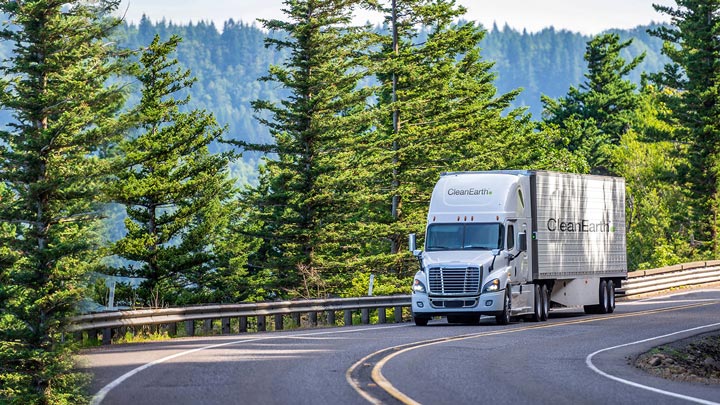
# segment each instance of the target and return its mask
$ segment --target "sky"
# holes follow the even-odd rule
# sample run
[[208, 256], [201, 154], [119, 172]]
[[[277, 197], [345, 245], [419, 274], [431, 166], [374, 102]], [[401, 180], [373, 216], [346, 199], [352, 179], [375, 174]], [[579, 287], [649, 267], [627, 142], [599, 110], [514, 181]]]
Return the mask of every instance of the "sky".
[[[651, 4], [675, 6], [675, 0], [456, 0], [468, 9], [464, 19], [478, 21], [489, 29], [495, 23], [501, 28], [506, 24], [519, 31], [536, 32], [553, 25], [557, 30], [564, 29], [588, 35], [596, 34], [611, 28], [631, 28], [653, 22], [669, 21], [666, 16], [655, 11]], [[197, 22], [201, 20], [214, 22], [218, 29], [222, 28], [223, 22], [229, 19], [251, 23], [259, 18], [270, 19], [283, 19], [283, 0], [122, 0], [119, 12], [130, 22], [138, 22], [144, 13], [153, 21], [159, 21], [163, 19], [177, 23]], [[367, 21], [380, 22], [382, 18], [369, 14], [358, 16], [359, 23]]]

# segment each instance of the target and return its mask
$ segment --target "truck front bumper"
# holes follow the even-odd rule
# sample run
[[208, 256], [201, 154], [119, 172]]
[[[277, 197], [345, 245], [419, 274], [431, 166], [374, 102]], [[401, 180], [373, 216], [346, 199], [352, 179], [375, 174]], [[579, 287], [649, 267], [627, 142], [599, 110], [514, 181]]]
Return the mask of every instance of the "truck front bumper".
[[503, 300], [505, 291], [500, 291], [482, 294], [478, 296], [462, 297], [438, 296], [430, 296], [427, 294], [418, 293], [412, 294], [412, 311], [414, 316], [419, 317], [448, 316], [446, 315], [468, 315], [472, 314], [483, 315], [496, 315], [502, 312], [503, 308]]

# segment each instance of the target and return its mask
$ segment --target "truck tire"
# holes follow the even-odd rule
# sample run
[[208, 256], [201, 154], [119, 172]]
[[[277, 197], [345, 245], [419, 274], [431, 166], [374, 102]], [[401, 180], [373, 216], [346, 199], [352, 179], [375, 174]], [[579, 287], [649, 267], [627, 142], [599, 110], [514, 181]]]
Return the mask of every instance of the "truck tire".
[[538, 322], [542, 321], [543, 301], [541, 286], [538, 284], [534, 284], [534, 303], [533, 307], [534, 311], [530, 319], [534, 322]]
[[616, 304], [615, 299], [615, 288], [614, 283], [612, 280], [608, 280], [607, 282], [608, 298], [608, 309], [607, 313], [613, 313], [615, 309]]
[[605, 280], [601, 280], [599, 290], [599, 305], [598, 310], [600, 314], [605, 314], [609, 312], [609, 302], [607, 282]]
[[496, 323], [499, 325], [506, 325], [510, 323], [511, 315], [511, 299], [510, 286], [508, 285], [505, 290], [505, 295], [503, 309], [502, 313], [496, 316]]
[[550, 297], [550, 293], [546, 284], [541, 285], [542, 310], [541, 313], [541, 321], [547, 321], [549, 317]]
[[599, 286], [598, 294], [599, 300], [599, 304], [595, 305], [588, 305], [584, 306], [585, 314], [603, 314], [608, 313], [609, 309], [609, 305], [608, 288], [606, 280], [601, 280]]
[[428, 324], [429, 320], [429, 318], [419, 317], [413, 317], [414, 322], [416, 326], [425, 326]]

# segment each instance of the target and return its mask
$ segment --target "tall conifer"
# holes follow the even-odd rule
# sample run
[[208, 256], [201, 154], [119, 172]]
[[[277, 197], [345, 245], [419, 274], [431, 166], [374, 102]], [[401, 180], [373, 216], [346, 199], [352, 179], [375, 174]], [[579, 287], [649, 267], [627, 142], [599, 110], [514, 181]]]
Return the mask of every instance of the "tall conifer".
[[[383, 268], [394, 271], [414, 264], [403, 249], [408, 232], [422, 233], [428, 204], [432, 189], [440, 174], [446, 171], [500, 169], [524, 166], [520, 154], [497, 154], [509, 145], [519, 146], [530, 133], [528, 118], [522, 111], [508, 109], [520, 90], [498, 95], [493, 83], [496, 77], [492, 71], [493, 63], [482, 60], [478, 46], [486, 32], [474, 23], [456, 22], [466, 11], [451, 0], [413, 0], [396, 2], [397, 51], [393, 50], [391, 33], [386, 34], [382, 48], [376, 59], [384, 61], [378, 68], [378, 76], [383, 86], [376, 105], [383, 115], [374, 134], [378, 151], [365, 164], [374, 171], [375, 182], [380, 178], [384, 185], [374, 191], [384, 193], [384, 205], [371, 207], [384, 228], [372, 234], [386, 237], [386, 249]], [[391, 95], [393, 75], [397, 81], [396, 102]], [[386, 21], [391, 24], [392, 9], [380, 8], [387, 16]]]
[[[141, 85], [142, 97], [138, 105], [123, 116], [123, 120], [133, 123], [135, 133], [119, 144], [120, 156], [117, 162], [117, 179], [109, 186], [108, 193], [114, 201], [125, 205], [128, 216], [125, 222], [127, 234], [114, 245], [113, 253], [131, 262], [119, 272], [132, 276], [147, 278], [142, 295], [146, 304], [177, 303], [199, 300], [213, 295], [213, 291], [206, 289], [211, 285], [217, 287], [213, 280], [217, 275], [216, 238], [220, 237], [228, 225], [230, 201], [235, 189], [226, 171], [230, 156], [226, 154], [211, 154], [208, 150], [209, 144], [220, 139], [225, 129], [218, 125], [213, 115], [202, 110], [180, 111], [189, 101], [190, 97], [177, 98], [190, 88], [195, 79], [171, 57], [181, 39], [175, 35], [163, 43], [156, 34], [152, 42], [143, 52], [135, 69], [135, 74]], [[193, 291], [196, 296], [186, 298]]]
[[0, 11], [9, 17], [0, 32], [0, 39], [13, 43], [13, 54], [0, 70], [5, 79], [0, 97], [0, 108], [11, 111], [13, 118], [6, 130], [0, 131], [0, 180], [3, 190], [0, 210], [0, 402], [23, 404], [50, 404], [80, 403], [84, 401], [83, 376], [72, 371], [71, 349], [62, 335], [81, 295], [85, 275], [95, 261], [100, 240], [95, 232], [99, 211], [97, 201], [99, 178], [106, 166], [100, 152], [106, 143], [113, 140], [114, 117], [124, 98], [117, 88], [106, 84], [117, 71], [112, 45], [105, 38], [118, 21], [106, 17], [117, 7], [118, 1], [18, 0], [0, 2]]
[[286, 20], [263, 21], [265, 28], [284, 35], [268, 37], [266, 44], [290, 55], [282, 65], [272, 66], [264, 80], [276, 82], [289, 93], [279, 104], [265, 99], [252, 103], [261, 123], [268, 127], [275, 140], [274, 145], [256, 145], [240, 143], [245, 149], [270, 153], [260, 174], [260, 184], [245, 197], [251, 211], [251, 233], [264, 241], [263, 247], [252, 260], [256, 267], [271, 271], [275, 280], [275, 295], [291, 289], [291, 294], [316, 296], [328, 293], [323, 280], [333, 279], [333, 275], [326, 273], [338, 259], [331, 253], [341, 250], [337, 223], [342, 215], [351, 216], [342, 185], [336, 181], [345, 170], [353, 169], [352, 156], [345, 153], [351, 137], [360, 137], [370, 124], [358, 118], [364, 112], [368, 90], [357, 90], [358, 82], [368, 74], [358, 61], [364, 43], [362, 32], [349, 26], [354, 0], [287, 0], [285, 4]]
[[611, 166], [612, 148], [620, 144], [621, 137], [633, 126], [640, 100], [635, 85], [625, 77], [643, 61], [644, 53], [627, 63], [620, 55], [623, 50], [630, 46], [632, 40], [621, 42], [618, 34], [602, 34], [588, 42], [585, 55], [589, 71], [585, 74], [586, 80], [578, 87], [571, 87], [566, 96], [556, 100], [543, 96], [544, 123], [556, 125], [564, 134], [559, 146], [577, 154], [587, 160], [592, 173], [607, 174], [616, 172]]
[[688, 166], [681, 169], [680, 174], [683, 186], [688, 186], [693, 203], [689, 217], [695, 234], [692, 242], [712, 251], [715, 257], [720, 257], [720, 64], [720, 0], [676, 0], [677, 7], [654, 5], [656, 10], [671, 17], [671, 25], [660, 27], [650, 32], [665, 41], [662, 52], [672, 60], [660, 74], [654, 76], [655, 81], [663, 87], [676, 90], [664, 92], [664, 100], [672, 112], [672, 116], [681, 126], [676, 139], [689, 146]]

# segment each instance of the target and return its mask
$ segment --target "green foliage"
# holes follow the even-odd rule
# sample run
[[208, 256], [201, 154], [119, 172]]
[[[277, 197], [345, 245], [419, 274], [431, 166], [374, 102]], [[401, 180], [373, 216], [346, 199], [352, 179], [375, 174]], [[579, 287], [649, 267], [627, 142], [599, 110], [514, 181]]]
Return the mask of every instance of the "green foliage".
[[189, 71], [178, 67], [178, 61], [168, 57], [176, 48], [181, 38], [174, 36], [164, 43], [156, 35], [132, 70], [142, 86], [140, 103], [123, 115], [122, 121], [130, 123], [137, 135], [126, 138], [118, 145], [119, 155], [115, 162], [116, 179], [108, 185], [107, 193], [112, 200], [125, 205], [127, 213], [125, 224], [128, 233], [114, 244], [112, 253], [131, 262], [116, 271], [125, 276], [142, 277], [147, 279], [138, 293], [142, 305], [156, 305], [203, 301], [223, 283], [223, 290], [230, 291], [235, 287], [234, 277], [218, 270], [218, 259], [221, 255], [215, 242], [223, 236], [232, 214], [234, 187], [226, 172], [231, 154], [209, 154], [208, 145], [220, 139], [224, 129], [219, 126], [212, 115], [202, 110], [180, 111], [180, 106], [189, 103], [189, 96], [179, 100], [174, 97], [179, 91], [188, 89], [194, 82]]
[[559, 140], [558, 145], [587, 160], [591, 172], [598, 174], [613, 174], [617, 171], [610, 165], [614, 147], [618, 145], [623, 134], [635, 123], [635, 111], [638, 107], [639, 99], [635, 91], [636, 86], [624, 77], [640, 64], [645, 54], [639, 56], [628, 63], [620, 56], [622, 50], [630, 46], [631, 40], [621, 42], [617, 34], [604, 34], [596, 37], [588, 43], [585, 58], [588, 64], [588, 71], [585, 75], [586, 81], [577, 88], [572, 86], [566, 96], [556, 100], [547, 97], [543, 97], [545, 123], [555, 125], [564, 136]]
[[670, 90], [659, 94], [672, 112], [670, 118], [680, 126], [673, 139], [684, 144], [688, 153], [687, 165], [680, 168], [680, 182], [689, 188], [692, 197], [689, 214], [692, 221], [693, 238], [715, 257], [720, 257], [720, 246], [718, 242], [720, 226], [720, 162], [720, 70], [717, 65], [720, 58], [720, 2], [716, 0], [677, 0], [677, 8], [655, 5], [655, 9], [671, 17], [671, 25], [658, 28], [651, 33], [664, 41], [663, 53], [672, 60], [662, 72], [652, 76], [654, 80], [661, 88]]
[[[245, 232], [261, 240], [263, 245], [251, 260], [256, 266], [253, 271], [258, 275], [272, 273], [267, 297], [288, 294], [321, 296], [324, 289], [319, 285], [310, 285], [318, 272], [327, 273], [332, 257], [326, 253], [339, 245], [335, 231], [346, 199], [341, 189], [331, 185], [348, 164], [339, 157], [345, 156], [350, 137], [359, 137], [367, 130], [369, 123], [363, 122], [366, 100], [370, 93], [367, 89], [357, 89], [359, 83], [367, 74], [358, 61], [357, 50], [364, 46], [364, 34], [356, 28], [349, 27], [353, 1], [327, 1], [303, 2], [287, 1], [286, 6], [287, 21], [273, 20], [262, 22], [274, 34], [267, 39], [267, 45], [288, 53], [288, 59], [280, 65], [273, 65], [262, 80], [276, 82], [290, 95], [279, 104], [270, 100], [256, 100], [253, 105], [261, 123], [268, 127], [275, 140], [274, 144], [267, 145], [238, 142], [247, 150], [273, 153], [265, 161], [257, 186], [247, 191], [244, 197], [244, 206], [250, 213]], [[323, 279], [330, 283], [337, 281], [323, 273]]]
[[[398, 4], [398, 51], [393, 51], [390, 37], [382, 37], [383, 47], [374, 59], [384, 61], [375, 69], [382, 86], [376, 107], [380, 115], [362, 164], [371, 174], [367, 176], [366, 195], [377, 195], [368, 212], [368, 217], [378, 224], [378, 228], [366, 234], [386, 239], [385, 247], [392, 254], [388, 256], [378, 249], [371, 254], [375, 265], [394, 272], [415, 271], [416, 265], [405, 248], [407, 233], [424, 233], [425, 214], [433, 186], [442, 172], [510, 168], [528, 168], [539, 164], [530, 158], [540, 148], [529, 141], [535, 138], [529, 118], [522, 109], [511, 109], [511, 103], [521, 90], [513, 90], [505, 94], [498, 94], [494, 84], [493, 63], [482, 59], [479, 47], [485, 35], [484, 31], [473, 23], [454, 23], [466, 11], [451, 1], [407, 1]], [[393, 78], [397, 81], [397, 101], [392, 98]], [[497, 153], [498, 150], [513, 150], [519, 153]], [[526, 153], [519, 145], [530, 146]], [[419, 27], [430, 29], [425, 35]]]
[[107, 44], [106, 35], [118, 22], [107, 17], [117, 6], [117, 1], [71, 1], [37, 0], [18, 2], [0, 2], [0, 11], [9, 17], [0, 33], [0, 40], [13, 44], [13, 54], [0, 70], [3, 75], [0, 108], [11, 112], [11, 122], [0, 133], [0, 178], [2, 193], [0, 204], [0, 319], [0, 396], [3, 402], [29, 404], [55, 404], [82, 403], [88, 401], [83, 392], [86, 376], [75, 371], [71, 356], [74, 348], [62, 339], [68, 320], [81, 296], [86, 273], [97, 264], [97, 252], [101, 242], [97, 220], [100, 216], [97, 198], [100, 182], [108, 167], [102, 156], [106, 146], [118, 137], [114, 118], [124, 99], [117, 86], [107, 86], [118, 70], [115, 49]]
[[614, 157], [619, 174], [625, 178], [627, 202], [626, 209], [628, 266], [633, 269], [644, 269], [661, 267], [682, 262], [693, 256], [684, 222], [678, 219], [677, 213], [686, 212], [687, 204], [681, 188], [671, 180], [676, 176], [677, 158], [673, 158], [676, 146], [669, 141], [655, 142], [642, 142], [633, 130], [624, 135], [620, 145], [615, 151]]

